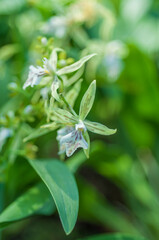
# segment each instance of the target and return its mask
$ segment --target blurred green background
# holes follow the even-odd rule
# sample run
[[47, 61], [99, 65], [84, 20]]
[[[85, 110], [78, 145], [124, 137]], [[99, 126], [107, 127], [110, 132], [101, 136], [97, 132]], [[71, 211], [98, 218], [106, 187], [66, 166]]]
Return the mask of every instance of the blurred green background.
[[[8, 103], [22, 94], [20, 88], [15, 94], [14, 90], [15, 84], [21, 87], [26, 79], [29, 65], [36, 64], [36, 59], [40, 56], [39, 49], [39, 42], [43, 40], [39, 36], [53, 39], [53, 46], [63, 47], [69, 56], [78, 60], [81, 55], [97, 52], [98, 56], [85, 65], [84, 83], [79, 97], [75, 106], [78, 110], [81, 97], [92, 80], [97, 79], [97, 92], [94, 106], [89, 116], [90, 120], [100, 122], [118, 130], [114, 136], [108, 137], [102, 137], [91, 134], [91, 152], [90, 159], [84, 162], [76, 174], [80, 197], [80, 207], [78, 220], [73, 233], [69, 236], [65, 236], [57, 214], [49, 216], [36, 216], [17, 223], [3, 231], [2, 239], [7, 240], [32, 240], [53, 239], [57, 240], [82, 238], [93, 234], [118, 232], [145, 236], [150, 240], [159, 240], [159, 108], [159, 0], [105, 0], [101, 1], [49, 0], [0, 0], [0, 88], [1, 126], [4, 116], [10, 118], [13, 113], [18, 114], [14, 107], [6, 107]], [[0, 178], [2, 182], [7, 167], [7, 177], [1, 190], [6, 195], [0, 201], [0, 211], [27, 189], [37, 179], [28, 168], [23, 159], [16, 153], [11, 157], [12, 167], [8, 170], [8, 159], [0, 158]], [[39, 148], [36, 154], [40, 157], [57, 157], [57, 144], [55, 139], [56, 133], [50, 133], [45, 136], [40, 137], [35, 143]], [[21, 150], [22, 142], [18, 131], [9, 152]], [[73, 156], [78, 159], [84, 158], [80, 151]], [[17, 121], [10, 122], [11, 126], [16, 129]], [[19, 101], [27, 101], [24, 96], [19, 98]]]

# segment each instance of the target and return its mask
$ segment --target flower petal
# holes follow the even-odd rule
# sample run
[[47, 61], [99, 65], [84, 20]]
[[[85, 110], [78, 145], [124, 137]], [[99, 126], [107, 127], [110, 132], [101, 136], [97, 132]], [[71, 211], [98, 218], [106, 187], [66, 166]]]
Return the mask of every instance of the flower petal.
[[79, 148], [87, 149], [88, 148], [88, 144], [85, 140], [83, 136], [81, 131], [74, 131], [73, 133], [72, 131], [71, 140], [71, 141], [67, 143], [66, 144], [66, 153], [67, 157], [69, 157]]
[[34, 85], [38, 85], [40, 83], [42, 76], [46, 75], [47, 74], [45, 70], [46, 69], [44, 69], [41, 67], [40, 66], [36, 67], [35, 67], [31, 65], [29, 68], [29, 74], [27, 79], [23, 86], [23, 89], [27, 88], [29, 86], [33, 87]]
[[60, 75], [71, 73], [75, 71], [76, 71], [82, 67], [85, 62], [86, 62], [94, 56], [96, 55], [95, 53], [93, 54], [91, 54], [84, 57], [78, 61], [72, 64], [61, 69], [57, 71], [57, 74]]
[[89, 131], [90, 131], [94, 133], [96, 133], [102, 135], [111, 135], [115, 133], [116, 133], [117, 130], [115, 129], [110, 129], [104, 125], [99, 123], [93, 122], [86, 120], [85, 119], [84, 123]]
[[[60, 153], [64, 153], [66, 150], [66, 154], [68, 157], [70, 156], [78, 149], [76, 148], [80, 148], [87, 149], [88, 148], [88, 144], [85, 140], [83, 136], [83, 132], [82, 132], [84, 124], [80, 123], [75, 125], [75, 129], [71, 127], [68, 130], [68, 127], [63, 129], [59, 130], [57, 140], [61, 141], [60, 142]], [[64, 135], [67, 131], [69, 133], [65, 135]]]
[[[66, 110], [58, 108], [55, 108], [54, 110], [54, 114], [57, 120], [54, 121], [56, 121], [62, 124], [72, 125], [76, 123], [77, 123], [78, 120], [77, 117], [73, 116], [71, 113]], [[52, 117], [53, 121], [54, 119], [54, 117]]]
[[72, 127], [67, 127], [69, 126], [65, 127], [57, 131], [57, 138], [55, 138], [59, 141], [60, 145], [59, 143], [59, 148], [60, 148], [58, 153], [59, 155], [65, 153], [66, 149], [65, 143], [60, 143], [61, 138], [73, 131], [75, 129]]
[[59, 48], [55, 48], [52, 52], [50, 58], [49, 63], [50, 61], [50, 65], [51, 65], [54, 72], [56, 72], [57, 64], [57, 52], [61, 51], [65, 51], [63, 49]]
[[82, 120], [84, 120], [90, 111], [94, 102], [95, 95], [96, 89], [96, 81], [94, 80], [90, 85], [88, 89], [85, 93], [83, 97], [80, 105], [79, 118]]
[[51, 90], [53, 98], [54, 98], [58, 101], [60, 101], [60, 100], [57, 90], [58, 90], [60, 86], [60, 82], [57, 76], [56, 75], [53, 81], [51, 86]]

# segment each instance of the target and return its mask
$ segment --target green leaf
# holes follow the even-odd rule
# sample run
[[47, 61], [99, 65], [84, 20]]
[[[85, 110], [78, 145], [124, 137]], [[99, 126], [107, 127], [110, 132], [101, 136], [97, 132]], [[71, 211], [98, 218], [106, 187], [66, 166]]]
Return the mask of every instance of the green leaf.
[[23, 139], [24, 142], [26, 142], [38, 137], [48, 133], [51, 131], [52, 130], [55, 130], [57, 127], [57, 125], [54, 125], [54, 129], [53, 126], [51, 130], [50, 130], [50, 127], [49, 129], [41, 128], [35, 130], [28, 136]]
[[88, 133], [87, 130], [84, 134], [84, 137], [85, 139], [88, 144], [88, 148], [87, 149], [83, 149], [85, 154], [87, 158], [89, 158], [90, 148], [90, 138]]
[[29, 160], [29, 162], [44, 182], [48, 188], [53, 198], [59, 214], [63, 227], [67, 235], [68, 234], [72, 231], [76, 222], [77, 218], [79, 203], [79, 199], [77, 186], [74, 178], [72, 174], [66, 166], [65, 164], [59, 161], [55, 160], [51, 161], [47, 161]]
[[[6, 227], [11, 224], [12, 224], [16, 221], [18, 221], [30, 216], [34, 214], [38, 214], [49, 215], [53, 213], [55, 211], [56, 207], [50, 193], [46, 187], [44, 183], [41, 183], [34, 186], [28, 190], [12, 203], [0, 214], [0, 229]], [[78, 167], [86, 160], [86, 158], [82, 150], [75, 155], [68, 159], [67, 163], [66, 163], [68, 167], [73, 173], [77, 171]], [[25, 211], [23, 211], [23, 206], [25, 209]]]
[[66, 99], [67, 101], [71, 106], [72, 107], [73, 107], [78, 96], [81, 89], [81, 84], [83, 80], [84, 79], [80, 79], [71, 89], [66, 95]]
[[50, 130], [51, 131], [56, 129], [60, 126], [54, 122], [46, 124], [45, 124], [40, 127], [40, 128], [44, 129], [49, 128]]
[[140, 236], [127, 236], [123, 234], [103, 234], [105, 235], [101, 235], [92, 237], [85, 238], [85, 240], [146, 240], [146, 239]]
[[55, 121], [59, 122], [60, 123], [65, 123], [70, 124], [74, 123], [73, 124], [77, 122], [79, 120], [69, 112], [66, 110], [58, 108], [56, 108], [55, 110], [54, 108], [54, 113], [56, 116], [57, 117]]
[[90, 85], [86, 92], [85, 93], [83, 97], [80, 105], [79, 118], [82, 120], [84, 120], [90, 111], [94, 102], [96, 89], [96, 81], [94, 80]]
[[7, 207], [0, 215], [0, 229], [1, 229], [13, 223], [14, 222], [32, 215], [36, 213], [40, 213], [47, 214], [50, 207], [52, 213], [56, 208], [51, 196], [51, 195], [45, 185], [46, 184], [41, 183], [37, 185], [31, 188], [25, 193]]
[[115, 129], [110, 129], [104, 125], [99, 123], [93, 122], [86, 120], [85, 119], [84, 123], [89, 131], [90, 131], [94, 133], [96, 133], [102, 135], [111, 135], [115, 133], [116, 133], [117, 130]]
[[82, 66], [78, 71], [73, 74], [74, 75], [69, 78], [70, 79], [65, 80], [64, 85], [67, 87], [71, 86], [73, 84], [78, 80], [79, 80], [82, 75], [84, 72], [84, 66]]
[[65, 51], [63, 49], [59, 48], [55, 48], [52, 52], [50, 58], [50, 63], [55, 73], [56, 71], [57, 65], [57, 61], [58, 57], [57, 56], [57, 52], [61, 51]]
[[51, 88], [52, 97], [56, 99], [57, 101], [61, 101], [60, 100], [57, 90], [58, 90], [60, 86], [60, 82], [57, 76], [56, 75], [52, 83]]
[[94, 56], [96, 55], [95, 53], [93, 54], [91, 54], [84, 57], [78, 61], [72, 64], [61, 69], [56, 72], [58, 76], [59, 75], [62, 75], [74, 72], [75, 71], [76, 71], [82, 67], [85, 62], [86, 62]]
[[19, 52], [19, 46], [16, 44], [10, 44], [6, 45], [0, 48], [0, 60], [6, 61], [7, 60], [17, 53]]
[[130, 236], [122, 234], [105, 234], [101, 235], [98, 235], [90, 237], [83, 238], [81, 239], [77, 239], [80, 240], [146, 240], [146, 239], [140, 236]]

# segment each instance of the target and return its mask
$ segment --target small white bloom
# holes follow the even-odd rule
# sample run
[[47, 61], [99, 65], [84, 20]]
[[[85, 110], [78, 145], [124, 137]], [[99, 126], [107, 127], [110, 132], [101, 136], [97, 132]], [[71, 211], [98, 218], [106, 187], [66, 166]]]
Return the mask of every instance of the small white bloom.
[[48, 74], [52, 71], [52, 68], [50, 63], [48, 59], [44, 58], [43, 61], [43, 67], [37, 66], [38, 67], [34, 67], [32, 64], [29, 68], [29, 74], [27, 79], [23, 86], [23, 89], [27, 88], [29, 86], [33, 87], [34, 85], [38, 85], [40, 82], [43, 76], [47, 75]]
[[107, 42], [106, 49], [106, 53], [104, 58], [103, 61], [106, 68], [108, 77], [110, 81], [116, 81], [119, 76], [121, 73], [124, 67], [124, 63], [122, 59], [127, 56], [128, 52], [128, 51], [124, 43], [118, 40], [115, 40], [108, 43]]
[[46, 58], [43, 59], [43, 69], [44, 69], [46, 73], [50, 73], [50, 75], [53, 71], [54, 73], [54, 68], [52, 62], [52, 56], [49, 60]]
[[106, 68], [108, 77], [112, 82], [117, 80], [117, 79], [122, 71], [124, 67], [124, 63], [123, 63], [122, 59], [117, 56], [113, 55], [107, 55], [104, 59], [104, 64]]
[[45, 46], [46, 46], [48, 42], [46, 37], [44, 37], [41, 39], [41, 43]]
[[57, 140], [59, 141], [60, 145], [60, 149], [59, 154], [66, 152], [66, 155], [69, 157], [79, 148], [87, 149], [88, 148], [88, 144], [86, 141], [83, 136], [83, 132], [87, 131], [86, 130], [86, 128], [82, 121], [79, 122], [79, 123], [74, 126], [76, 127], [66, 127], [59, 130], [58, 133]]
[[67, 21], [66, 17], [60, 16], [53, 16], [55, 17], [51, 17], [49, 21], [42, 27], [42, 30], [44, 33], [51, 34], [56, 37], [61, 39], [62, 38], [65, 36], [67, 29]]

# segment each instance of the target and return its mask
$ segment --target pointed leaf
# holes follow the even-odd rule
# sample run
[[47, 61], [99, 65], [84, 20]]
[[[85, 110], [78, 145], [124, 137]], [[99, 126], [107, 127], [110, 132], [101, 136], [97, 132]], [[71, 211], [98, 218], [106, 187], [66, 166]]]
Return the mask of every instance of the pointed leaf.
[[[55, 118], [55, 122], [56, 121], [60, 123], [64, 123], [71, 124], [71, 125], [78, 122], [78, 119], [69, 112], [66, 110], [58, 108], [57, 108], [53, 111], [54, 113], [56, 118]], [[54, 118], [51, 118], [53, 119], [54, 119]]]
[[57, 64], [57, 58], [58, 60], [57, 56], [57, 52], [61, 51], [65, 51], [63, 49], [59, 48], [55, 48], [52, 52], [50, 58], [50, 63], [54, 71], [55, 72], [56, 72]]
[[73, 85], [71, 89], [66, 95], [66, 99], [69, 104], [73, 107], [76, 100], [78, 96], [81, 89], [81, 84], [83, 80], [84, 79], [80, 79], [74, 86]]
[[51, 88], [52, 97], [56, 99], [57, 101], [61, 101], [60, 100], [57, 90], [58, 90], [60, 86], [60, 82], [57, 76], [56, 75], [52, 83]]
[[[31, 133], [31, 134], [23, 139], [24, 142], [26, 142], [39, 137], [46, 134], [50, 132], [50, 129], [44, 129], [40, 128], [35, 130]], [[55, 128], [51, 130], [54, 130], [58, 127]]]
[[52, 213], [56, 208], [51, 196], [51, 195], [44, 183], [41, 183], [31, 188], [25, 193], [7, 207], [0, 215], [0, 229], [5, 227], [13, 223], [14, 222], [32, 215], [36, 213], [49, 214], [48, 209]]
[[58, 74], [56, 75], [61, 75], [70, 73], [76, 71], [82, 67], [85, 62], [86, 62], [94, 56], [97, 54], [91, 54], [89, 55], [88, 55], [84, 57], [78, 61], [72, 64], [61, 69], [56, 72]]
[[79, 80], [82, 75], [84, 71], [84, 64], [77, 72], [72, 75], [74, 76], [72, 76], [68, 79], [65, 80], [64, 85], [67, 87], [71, 86], [73, 84], [78, 80]]
[[59, 126], [57, 123], [53, 122], [54, 123], [45, 124], [40, 127], [41, 128], [43, 129], [48, 128], [50, 129], [50, 131], [57, 129]]
[[94, 133], [96, 133], [102, 135], [111, 135], [115, 133], [116, 133], [117, 130], [115, 129], [110, 129], [104, 125], [99, 123], [93, 122], [86, 120], [85, 119], [84, 123], [89, 131], [90, 131]]
[[67, 235], [68, 234], [72, 231], [76, 222], [77, 218], [79, 203], [79, 199], [77, 186], [74, 178], [72, 174], [64, 163], [61, 162], [56, 160], [51, 161], [47, 161], [29, 160], [29, 162], [44, 182], [48, 188], [53, 198], [59, 214], [63, 227]]
[[87, 130], [84, 134], [84, 137], [85, 139], [88, 144], [88, 148], [87, 149], [83, 149], [85, 154], [87, 158], [89, 158], [90, 148], [90, 138], [88, 133]]
[[96, 89], [96, 81], [94, 80], [90, 85], [86, 92], [85, 93], [83, 97], [80, 105], [79, 118], [82, 120], [84, 120], [90, 111], [94, 102]]

